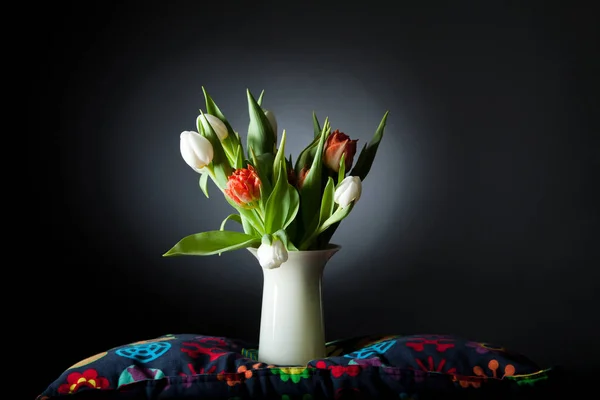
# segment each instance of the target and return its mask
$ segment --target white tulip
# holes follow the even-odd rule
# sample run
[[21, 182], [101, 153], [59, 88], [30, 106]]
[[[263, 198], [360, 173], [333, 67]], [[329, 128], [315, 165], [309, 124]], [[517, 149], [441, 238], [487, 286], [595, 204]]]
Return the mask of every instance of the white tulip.
[[204, 118], [202, 118], [202, 114], [197, 117], [206, 131], [208, 128], [207, 122], [211, 126], [213, 130], [221, 141], [228, 137], [228, 130], [226, 126], [221, 119], [215, 116], [210, 114], [204, 113]]
[[204, 172], [203, 168], [207, 165], [211, 163], [214, 154], [212, 145], [208, 139], [194, 131], [183, 131], [180, 136], [180, 152], [185, 162], [195, 171], [202, 174]]
[[268, 243], [262, 243], [257, 251], [257, 257], [261, 266], [266, 269], [272, 269], [280, 267], [281, 264], [287, 261], [288, 257], [288, 253], [285, 247], [283, 242], [280, 240], [274, 240], [270, 246]]
[[334, 201], [341, 206], [340, 207], [344, 208], [354, 201], [356, 203], [359, 199], [361, 195], [362, 188], [362, 184], [360, 178], [356, 176], [347, 176], [338, 186], [335, 191], [334, 196]]
[[269, 121], [272, 128], [274, 134], [275, 142], [277, 142], [277, 130], [278, 126], [277, 121], [275, 115], [272, 111], [268, 110], [264, 110], [264, 112]]

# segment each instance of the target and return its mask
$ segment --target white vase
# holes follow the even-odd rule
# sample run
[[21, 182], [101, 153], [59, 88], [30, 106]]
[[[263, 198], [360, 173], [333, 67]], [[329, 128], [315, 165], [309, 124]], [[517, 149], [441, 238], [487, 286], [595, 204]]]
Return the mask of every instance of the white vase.
[[[263, 292], [258, 354], [258, 361], [279, 366], [305, 366], [309, 361], [326, 356], [322, 300], [322, 279], [324, 267], [328, 261], [342, 246], [330, 245], [328, 249], [309, 251], [289, 251], [288, 260], [279, 267], [272, 269], [263, 269]], [[256, 258], [258, 249], [250, 248], [248, 249]]]

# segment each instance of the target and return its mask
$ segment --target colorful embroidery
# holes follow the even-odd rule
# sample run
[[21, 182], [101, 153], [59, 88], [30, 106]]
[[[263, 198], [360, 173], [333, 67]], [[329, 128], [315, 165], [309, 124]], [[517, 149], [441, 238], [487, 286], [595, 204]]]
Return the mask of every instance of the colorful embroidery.
[[392, 346], [396, 344], [396, 340], [389, 340], [387, 341], [379, 342], [366, 347], [357, 351], [344, 355], [345, 358], [362, 359], [369, 358], [375, 355], [382, 355], [386, 353]]
[[464, 345], [467, 347], [474, 348], [477, 353], [481, 354], [485, 354], [491, 351], [498, 352], [506, 352], [505, 348], [492, 345], [491, 344], [475, 342], [468, 342]]
[[426, 372], [444, 372], [450, 374], [456, 374], [456, 368], [454, 367], [446, 369], [446, 359], [441, 359], [437, 366], [436, 366], [432, 356], [427, 357], [427, 367], [423, 362], [423, 361], [419, 359], [415, 359], [416, 362], [421, 369]]
[[243, 374], [233, 373], [229, 373], [222, 371], [222, 372], [217, 374], [217, 379], [220, 381], [224, 381], [230, 386], [234, 386], [240, 384], [241, 384], [242, 380]]
[[[212, 362], [223, 356], [227, 354], [227, 352], [225, 349], [214, 347], [206, 347], [205, 345], [209, 343], [199, 341], [197, 342], [183, 342], [182, 345], [181, 351], [193, 358], [197, 358], [201, 355], [206, 355], [209, 357], [209, 361]], [[190, 348], [184, 348], [183, 346], [192, 347]]]
[[[489, 361], [487, 366], [490, 371], [492, 371], [492, 377], [498, 379], [498, 375], [497, 371], [498, 371], [500, 365], [498, 361], [494, 359]], [[509, 376], [513, 376], [515, 373], [515, 367], [511, 364], [507, 364], [504, 368], [503, 375], [499, 378], [503, 378]], [[483, 369], [479, 366], [476, 366], [472, 369], [476, 376], [487, 377], [487, 376]]]
[[[166, 392], [164, 398], [184, 395], [191, 398], [203, 398], [252, 395], [260, 393], [269, 398], [308, 400], [317, 392], [330, 400], [342, 396], [346, 397], [375, 398], [384, 392], [402, 400], [413, 400], [433, 387], [442, 394], [464, 393], [464, 389], [489, 388], [493, 391], [495, 386], [519, 393], [519, 387], [529, 392], [535, 387], [547, 387], [548, 371], [539, 373], [540, 368], [526, 358], [485, 343], [467, 341], [449, 336], [426, 335], [406, 336], [370, 336], [327, 343], [327, 357], [310, 361], [308, 367], [284, 367], [264, 364], [256, 360], [257, 349], [246, 342], [217, 337], [188, 334], [178, 334], [141, 341], [100, 353], [81, 361], [65, 372], [40, 395], [37, 400], [90, 389], [114, 389], [113, 393], [126, 392], [136, 398], [147, 396], [149, 391]], [[94, 368], [82, 367], [91, 363]], [[162, 356], [171, 350], [168, 357]], [[181, 349], [172, 353], [173, 348]]]
[[435, 346], [436, 351], [440, 352], [444, 352], [449, 349], [455, 347], [455, 344], [453, 343], [453, 339], [442, 336], [433, 335], [429, 336], [419, 337], [414, 337], [410, 339], [410, 341], [406, 342], [406, 346], [409, 347], [418, 352], [422, 352], [425, 350], [425, 346]]
[[153, 343], [162, 341], [173, 340], [177, 338], [173, 335], [169, 334], [170, 335], [165, 335], [165, 336], [153, 339], [139, 341], [137, 342], [131, 343], [131, 345], [145, 344], [149, 343]]
[[284, 382], [290, 380], [294, 383], [298, 383], [303, 378], [310, 378], [310, 372], [308, 368], [304, 367], [282, 367], [278, 368], [276, 367], [270, 369], [273, 374], [279, 375], [280, 379]]
[[116, 354], [122, 357], [130, 358], [142, 363], [146, 363], [155, 360], [167, 352], [170, 348], [171, 344], [167, 342], [154, 342], [150, 343], [146, 343], [134, 345], [116, 350]]
[[102, 358], [108, 354], [107, 352], [103, 352], [87, 358], [75, 364], [68, 368], [68, 369], [72, 369], [84, 366]]
[[147, 380], [155, 380], [160, 379], [165, 377], [165, 375], [160, 369], [150, 368], [145, 368], [135, 365], [131, 365], [124, 370], [119, 377], [117, 387], [127, 384], [140, 381]]
[[75, 372], [70, 373], [67, 377], [67, 383], [61, 384], [58, 388], [58, 393], [63, 394], [71, 394], [77, 392], [82, 388], [99, 389], [109, 389], [109, 380], [104, 377], [98, 376], [98, 372], [93, 369], [86, 369], [83, 373]]

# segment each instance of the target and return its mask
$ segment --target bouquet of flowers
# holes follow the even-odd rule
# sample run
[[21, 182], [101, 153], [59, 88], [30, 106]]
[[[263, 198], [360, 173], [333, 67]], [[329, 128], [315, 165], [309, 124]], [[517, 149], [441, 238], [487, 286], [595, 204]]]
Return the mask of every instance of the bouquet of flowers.
[[[338, 130], [332, 131], [328, 117], [321, 125], [314, 111], [312, 116], [313, 134], [310, 142], [294, 160], [291, 155], [285, 157], [286, 131], [282, 130], [279, 144], [277, 121], [273, 112], [262, 107], [264, 90], [257, 99], [247, 90], [249, 121], [245, 149], [238, 131], [234, 130], [204, 87], [205, 113], [201, 109], [196, 121], [197, 131], [183, 131], [180, 135], [180, 149], [182, 158], [195, 171], [200, 174], [199, 185], [205, 196], [209, 198], [208, 185], [211, 180], [235, 211], [224, 219], [219, 229], [189, 235], [181, 239], [163, 256], [196, 255], [211, 255], [249, 247], [257, 248], [257, 258], [263, 268], [277, 268], [287, 260], [289, 251], [325, 249], [341, 221], [348, 216], [361, 196], [363, 182], [371, 167], [384, 132], [388, 112], [385, 113], [372, 139], [363, 147], [354, 165], [357, 142]], [[240, 224], [238, 230], [225, 229], [227, 222]]]

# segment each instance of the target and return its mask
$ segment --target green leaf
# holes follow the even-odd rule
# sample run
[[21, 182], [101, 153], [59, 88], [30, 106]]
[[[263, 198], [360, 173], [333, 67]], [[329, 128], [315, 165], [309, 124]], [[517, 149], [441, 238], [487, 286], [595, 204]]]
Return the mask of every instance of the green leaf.
[[339, 207], [329, 218], [320, 225], [317, 231], [317, 235], [323, 232], [332, 225], [344, 219], [350, 212], [353, 209], [355, 202], [351, 202], [347, 207], [343, 208]]
[[265, 210], [265, 229], [266, 233], [272, 233], [284, 228], [290, 208], [290, 199], [288, 195], [288, 187], [286, 165], [284, 161], [280, 161], [280, 163], [277, 167], [277, 178], [273, 190], [266, 203]]
[[383, 136], [389, 111], [386, 111], [371, 141], [367, 144], [363, 148], [354, 167], [350, 173], [350, 175], [359, 177], [363, 182], [369, 172], [377, 152], [379, 144]]
[[327, 230], [331, 226], [338, 223], [348, 215], [354, 206], [354, 201], [351, 204], [344, 208], [338, 208], [328, 219], [321, 223], [317, 230], [314, 231], [310, 236], [303, 240], [299, 248], [301, 250], [305, 250], [309, 248], [312, 244], [314, 239], [316, 239], [319, 235]]
[[207, 173], [202, 173], [199, 179], [199, 185], [201, 189], [207, 198], [209, 198], [208, 189], [208, 182], [209, 174]]
[[323, 150], [326, 139], [330, 133], [330, 127], [328, 119], [326, 119], [320, 137], [316, 151], [317, 156], [315, 156], [309, 171], [300, 190], [301, 204], [301, 213], [303, 226], [305, 235], [308, 236], [316, 229], [319, 221], [319, 212], [322, 196], [321, 192], [322, 162], [322, 157], [318, 156], [323, 153]]
[[206, 110], [207, 113], [215, 116], [222, 120], [228, 130], [229, 135], [234, 135], [235, 137], [234, 131], [232, 127], [225, 116], [221, 111], [209, 94], [207, 92], [203, 86], [202, 89], [205, 98]]
[[[240, 206], [236, 203], [228, 196], [224, 195], [226, 200], [232, 207], [238, 211], [242, 218], [242, 222], [247, 222], [247, 224], [253, 228], [257, 234], [262, 235], [265, 233], [263, 223], [258, 215], [254, 209], [247, 209]], [[245, 230], [245, 233], [250, 233]]]
[[260, 238], [243, 233], [231, 231], [211, 231], [199, 233], [187, 236], [182, 239], [166, 253], [162, 256], [201, 255], [212, 255], [243, 248], [251, 247], [260, 244]]
[[332, 215], [335, 203], [334, 202], [335, 185], [332, 177], [328, 177], [326, 186], [323, 193], [323, 197], [321, 202], [320, 215], [319, 219], [320, 223], [324, 222]]
[[262, 90], [257, 101], [257, 104], [260, 106], [262, 106], [262, 103], [265, 91], [263, 90]]
[[277, 238], [283, 242], [285, 247], [288, 251], [298, 251], [298, 250], [295, 246], [289, 239], [287, 234], [285, 230], [281, 229], [283, 230], [279, 230], [272, 235]]
[[197, 123], [198, 131], [202, 133], [211, 143], [213, 147], [213, 158], [212, 162], [216, 183], [223, 190], [226, 186], [227, 180], [232, 171], [226, 155], [221, 143], [218, 137], [202, 112], [201, 114], [197, 119]]
[[338, 185], [342, 182], [345, 177], [345, 153], [342, 153], [342, 155], [340, 158], [340, 164], [338, 174]]
[[243, 226], [241, 216], [238, 214], [229, 214], [222, 222], [220, 228], [221, 231], [223, 231], [225, 227], [227, 221], [230, 220], [237, 222]]
[[260, 233], [257, 231], [249, 220], [249, 219], [242, 215], [240, 215], [244, 232], [247, 234], [254, 236], [260, 236]]
[[282, 228], [285, 229], [292, 224], [295, 218], [298, 213], [300, 204], [300, 196], [296, 188], [288, 183], [287, 186], [288, 193], [287, 194], [287, 200], [289, 203], [288, 213], [287, 218], [284, 223]]
[[298, 177], [302, 169], [312, 163], [314, 159], [320, 139], [320, 133], [319, 136], [315, 137], [311, 143], [301, 151], [296, 161], [295, 168], [295, 172]]
[[[286, 132], [284, 128], [281, 139], [279, 147], [273, 161], [272, 174], [272, 182], [275, 182], [277, 177], [278, 171], [277, 166], [286, 161], [284, 156], [286, 139]], [[286, 170], [286, 178], [287, 176], [287, 169]], [[287, 167], [287, 162], [285, 166]]]
[[256, 101], [249, 90], [247, 90], [248, 103], [250, 119], [248, 130], [247, 143], [248, 149], [252, 148], [252, 149], [257, 156], [266, 153], [272, 153], [275, 143], [275, 134], [268, 119], [260, 105]]
[[270, 195], [272, 191], [272, 187], [271, 180], [273, 164], [274, 155], [271, 153], [264, 153], [257, 157], [252, 148], [250, 148], [252, 163], [261, 181], [261, 185], [260, 189], [261, 195], [261, 203], [264, 207], [266, 200]]
[[320, 135], [321, 129], [320, 125], [315, 112], [313, 110], [313, 115], [312, 113], [313, 118], [314, 134], [314, 138], [316, 138]]

